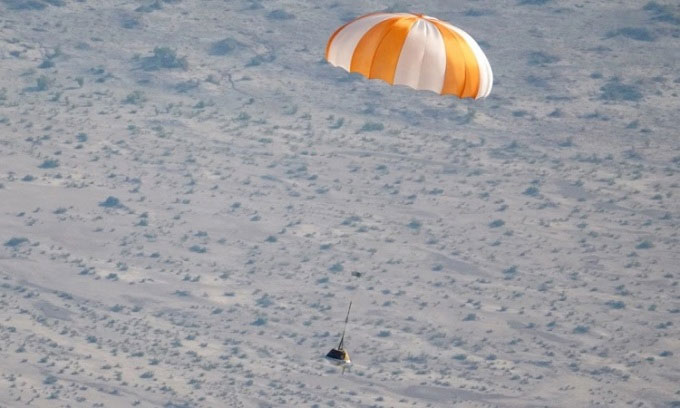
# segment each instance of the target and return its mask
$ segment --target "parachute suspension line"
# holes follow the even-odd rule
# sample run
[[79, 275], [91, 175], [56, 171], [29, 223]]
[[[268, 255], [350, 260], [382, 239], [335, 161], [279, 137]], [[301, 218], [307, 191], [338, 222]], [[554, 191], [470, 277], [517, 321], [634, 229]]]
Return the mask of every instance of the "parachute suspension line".
[[347, 326], [349, 318], [349, 316], [352, 304], [352, 301], [350, 301], [344, 325], [342, 334], [338, 348], [338, 350], [343, 350], [344, 340], [345, 333]]

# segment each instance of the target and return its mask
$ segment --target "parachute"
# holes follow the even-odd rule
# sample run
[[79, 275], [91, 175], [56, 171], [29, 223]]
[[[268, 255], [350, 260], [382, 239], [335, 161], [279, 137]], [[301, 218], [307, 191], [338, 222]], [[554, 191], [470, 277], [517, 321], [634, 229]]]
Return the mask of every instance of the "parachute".
[[485, 55], [475, 40], [463, 30], [436, 18], [419, 14], [378, 12], [359, 17], [340, 27], [331, 36], [328, 41], [325, 55], [328, 62], [349, 72], [356, 72], [370, 79], [380, 79], [390, 84], [405, 85], [418, 90], [428, 90], [441, 94], [451, 94], [463, 98], [483, 98], [489, 95], [492, 87], [493, 77], [491, 67]]

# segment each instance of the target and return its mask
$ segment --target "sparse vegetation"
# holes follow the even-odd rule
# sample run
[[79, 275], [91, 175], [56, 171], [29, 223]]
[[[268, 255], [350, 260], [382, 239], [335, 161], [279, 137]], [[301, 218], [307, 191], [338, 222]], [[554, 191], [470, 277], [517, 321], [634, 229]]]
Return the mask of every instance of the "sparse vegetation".
[[107, 208], [118, 208], [122, 207], [122, 205], [120, 201], [117, 197], [112, 196], [108, 196], [105, 200], [99, 203], [99, 206]]
[[656, 35], [652, 33], [649, 29], [642, 27], [626, 27], [610, 32], [607, 35], [608, 38], [619, 36], [639, 41], [651, 42], [656, 40]]
[[186, 57], [179, 57], [174, 49], [167, 47], [156, 47], [153, 51], [153, 55], [141, 58], [141, 68], [147, 71], [152, 71], [164, 69], [180, 69], [184, 70], [188, 69], [188, 63]]
[[624, 84], [618, 78], [614, 78], [600, 88], [601, 93], [599, 98], [609, 101], [638, 101], [642, 99], [642, 93], [636, 85]]
[[365, 122], [362, 126], [357, 132], [357, 133], [366, 132], [371, 132], [380, 131], [384, 130], [384, 126], [382, 123], [378, 122]]
[[7, 247], [14, 248], [18, 247], [23, 244], [29, 242], [28, 238], [22, 237], [12, 237], [4, 243], [4, 246]]

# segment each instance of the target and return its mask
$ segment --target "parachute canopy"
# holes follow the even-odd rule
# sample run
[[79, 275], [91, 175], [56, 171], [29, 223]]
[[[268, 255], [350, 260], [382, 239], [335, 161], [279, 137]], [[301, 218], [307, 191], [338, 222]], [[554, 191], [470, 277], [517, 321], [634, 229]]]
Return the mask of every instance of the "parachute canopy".
[[326, 49], [326, 58], [330, 64], [343, 68], [349, 72], [357, 72], [370, 79], [381, 79], [391, 84], [404, 85], [420, 90], [429, 90], [441, 94], [452, 94], [462, 98], [483, 98], [489, 95], [492, 87], [493, 77], [490, 65], [484, 53], [474, 39], [464, 31], [448, 23], [432, 17], [419, 14], [378, 12], [359, 17], [340, 27], [329, 38]]

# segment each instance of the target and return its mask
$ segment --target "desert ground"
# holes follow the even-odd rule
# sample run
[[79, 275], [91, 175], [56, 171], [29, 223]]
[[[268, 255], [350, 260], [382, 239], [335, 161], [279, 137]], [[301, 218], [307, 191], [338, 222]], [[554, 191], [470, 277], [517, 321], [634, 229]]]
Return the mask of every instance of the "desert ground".
[[[470, 0], [463, 2], [244, 0], [0, 0], [0, 407], [680, 407], [680, 96], [680, 7], [675, 1]], [[494, 69], [495, 86], [486, 100], [463, 100], [370, 80], [331, 66], [323, 59], [327, 39], [337, 27], [355, 17], [376, 10], [421, 12], [453, 23], [477, 39]], [[349, 301], [354, 302], [345, 342], [354, 364], [344, 373], [322, 357], [337, 343]]]

